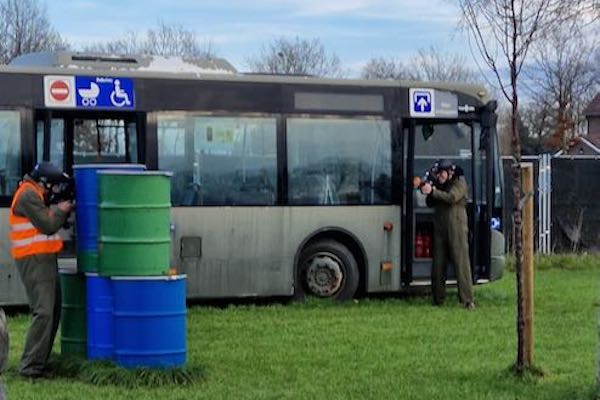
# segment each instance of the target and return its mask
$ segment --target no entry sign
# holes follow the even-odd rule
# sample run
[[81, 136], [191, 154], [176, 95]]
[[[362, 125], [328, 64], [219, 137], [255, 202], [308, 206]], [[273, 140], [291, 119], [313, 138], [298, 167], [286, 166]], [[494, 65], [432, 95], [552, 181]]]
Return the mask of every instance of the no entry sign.
[[75, 80], [73, 76], [44, 76], [44, 99], [46, 107], [75, 107], [75, 97], [74, 92], [75, 84]]
[[70, 93], [70, 90], [68, 85], [65, 81], [61, 80], [57, 80], [52, 82], [50, 86], [50, 95], [54, 101], [63, 101], [67, 99]]

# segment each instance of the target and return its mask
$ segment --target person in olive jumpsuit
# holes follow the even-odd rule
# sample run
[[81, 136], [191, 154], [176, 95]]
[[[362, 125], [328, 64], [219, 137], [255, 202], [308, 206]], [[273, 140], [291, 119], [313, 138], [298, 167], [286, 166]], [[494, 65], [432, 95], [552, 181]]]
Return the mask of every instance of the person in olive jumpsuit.
[[463, 306], [470, 310], [475, 308], [472, 286], [472, 279], [469, 255], [468, 228], [466, 209], [468, 186], [460, 168], [445, 160], [437, 161], [437, 167], [434, 175], [435, 179], [433, 184], [426, 183], [421, 188], [422, 193], [426, 195], [427, 206], [434, 208], [433, 264], [432, 271], [432, 288], [433, 302], [436, 306], [444, 303], [445, 293], [446, 270], [449, 260], [455, 266], [460, 300]]
[[58, 204], [56, 209], [52, 210], [45, 203], [44, 199], [52, 189], [53, 182], [61, 179], [62, 171], [48, 162], [41, 162], [32, 172], [24, 177], [15, 193], [9, 214], [10, 232], [16, 236], [12, 238], [12, 250], [18, 271], [25, 288], [30, 305], [33, 311], [33, 318], [26, 337], [19, 372], [22, 376], [35, 378], [44, 376], [47, 363], [59, 324], [61, 311], [61, 302], [60, 285], [57, 267], [57, 254], [62, 247], [62, 241], [57, 234], [72, 208], [71, 202], [63, 201]]

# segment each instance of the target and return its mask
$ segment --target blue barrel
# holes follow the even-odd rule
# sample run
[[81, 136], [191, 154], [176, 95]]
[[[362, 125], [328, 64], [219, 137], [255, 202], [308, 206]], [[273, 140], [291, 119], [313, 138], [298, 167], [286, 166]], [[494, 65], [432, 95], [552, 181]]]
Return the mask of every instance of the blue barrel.
[[112, 288], [111, 282], [109, 278], [101, 277], [96, 273], [86, 273], [86, 288], [87, 328], [87, 359], [112, 359], [113, 353], [113, 311]]
[[74, 166], [75, 189], [76, 205], [75, 203], [76, 219], [77, 247], [77, 254], [78, 268], [80, 272], [95, 272], [97, 268], [98, 249], [97, 242], [98, 231], [97, 198], [98, 193], [97, 170], [127, 170], [142, 171], [146, 169], [145, 165], [139, 164], [83, 164]]
[[163, 277], [159, 276], [145, 277], [112, 277], [113, 300], [114, 360], [117, 364], [127, 368], [140, 367], [167, 368], [178, 367], [184, 365], [186, 360], [186, 328], [185, 275]]

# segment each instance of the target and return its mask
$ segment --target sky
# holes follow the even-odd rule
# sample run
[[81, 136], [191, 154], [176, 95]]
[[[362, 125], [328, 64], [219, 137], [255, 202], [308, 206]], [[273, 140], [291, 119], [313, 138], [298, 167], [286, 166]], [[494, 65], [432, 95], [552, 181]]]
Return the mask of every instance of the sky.
[[73, 0], [45, 0], [48, 16], [55, 29], [75, 47], [117, 38], [129, 31], [143, 33], [157, 25], [159, 21], [169, 24], [180, 24], [196, 33], [200, 43], [210, 42], [218, 57], [225, 58], [241, 71], [248, 70], [247, 61], [249, 57], [257, 56], [266, 43], [280, 37], [309, 39], [318, 38], [328, 51], [336, 54], [350, 77], [357, 77], [368, 60], [373, 57], [392, 57], [396, 59], [406, 59], [423, 49], [435, 46], [445, 52], [463, 54], [470, 62], [472, 58], [466, 35], [458, 29], [459, 12], [456, 2], [448, 0]]

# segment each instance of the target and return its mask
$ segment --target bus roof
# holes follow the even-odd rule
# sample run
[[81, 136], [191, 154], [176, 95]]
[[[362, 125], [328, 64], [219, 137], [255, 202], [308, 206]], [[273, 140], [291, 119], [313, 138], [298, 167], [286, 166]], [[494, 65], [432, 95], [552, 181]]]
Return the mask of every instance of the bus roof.
[[15, 58], [9, 65], [0, 66], [0, 73], [11, 73], [48, 75], [52, 74], [87, 75], [106, 75], [124, 77], [156, 79], [182, 79], [216, 81], [318, 85], [346, 86], [385, 87], [391, 88], [404, 87], [432, 88], [460, 92], [476, 98], [485, 103], [491, 99], [487, 90], [482, 85], [452, 82], [417, 81], [375, 80], [331, 78], [323, 78], [311, 76], [285, 75], [250, 73], [239, 73], [226, 59], [218, 58], [192, 59], [177, 57], [153, 56], [123, 56], [94, 53], [60, 52], [50, 52], [32, 53]]

